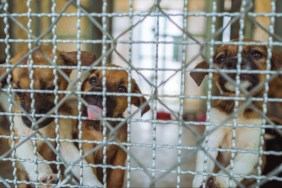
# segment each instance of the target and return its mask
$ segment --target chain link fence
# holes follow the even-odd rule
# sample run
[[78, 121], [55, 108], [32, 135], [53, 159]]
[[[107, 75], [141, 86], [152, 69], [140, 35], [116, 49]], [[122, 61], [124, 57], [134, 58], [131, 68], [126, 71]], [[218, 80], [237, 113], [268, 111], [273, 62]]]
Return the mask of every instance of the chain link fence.
[[[1, 22], [0, 41], [2, 64], [0, 64], [1, 81], [0, 136], [0, 185], [4, 187], [39, 187], [48, 183], [61, 187], [91, 187], [96, 176], [105, 188], [114, 186], [116, 182], [122, 182], [122, 187], [192, 187], [193, 178], [197, 175], [204, 176], [203, 187], [210, 187], [204, 180], [211, 176], [218, 178], [227, 177], [235, 181], [239, 176], [252, 181], [249, 185], [239, 182], [231, 187], [282, 187], [281, 149], [282, 127], [282, 81], [278, 79], [281, 74], [281, 69], [271, 70], [272, 50], [281, 48], [281, 36], [280, 27], [282, 6], [280, 1], [270, 0], [226, 0], [222, 1], [216, 0], [123, 0], [119, 1], [97, 0], [45, 0], [41, 1], [29, 0], [1, 0]], [[221, 45], [235, 45], [242, 51], [244, 46], [265, 46], [267, 50], [266, 70], [241, 70], [240, 66], [233, 70], [224, 70], [212, 66], [215, 50]], [[261, 117], [259, 145], [256, 151], [236, 148], [237, 127], [254, 128], [259, 126], [253, 123], [241, 123], [238, 119], [238, 113], [250, 108]], [[237, 174], [233, 171], [235, 156], [239, 154], [254, 154], [259, 157], [256, 172], [248, 174]], [[230, 127], [232, 147], [209, 148], [207, 144], [211, 133], [220, 127]], [[230, 72], [238, 76], [230, 82], [234, 82], [235, 94], [230, 96], [221, 95], [213, 81], [213, 73], [217, 73], [228, 80]], [[234, 111], [219, 123], [213, 122], [212, 108], [217, 100], [234, 102]], [[240, 74], [264, 75], [266, 79], [250, 91], [242, 90], [240, 83]], [[231, 158], [229, 162], [233, 167], [226, 169], [210, 154], [215, 151], [230, 154]], [[118, 81], [120, 75], [115, 72], [126, 72], [125, 91], [117, 92], [110, 83]], [[189, 73], [206, 71], [208, 75], [201, 87], [196, 86]], [[101, 78], [101, 90], [89, 90], [87, 83], [96, 82], [91, 79], [96, 70]], [[100, 96], [101, 107], [93, 113], [87, 112], [93, 104], [86, 97]], [[202, 172], [196, 170], [196, 154], [200, 151], [206, 154]], [[125, 100], [126, 111], [122, 111], [116, 116], [107, 113], [125, 104], [110, 100]], [[207, 165], [209, 158], [223, 171], [209, 171]], [[212, 65], [207, 69], [193, 69], [203, 59]], [[88, 130], [89, 114], [95, 116], [101, 112], [99, 121], [94, 121]], [[254, 97], [252, 93], [264, 88], [262, 96]], [[122, 159], [120, 163], [109, 163], [109, 159]], [[133, 100], [143, 97], [144, 101], [137, 105]], [[100, 161], [94, 160], [91, 156], [97, 157], [100, 153]], [[255, 102], [261, 103], [262, 108], [256, 108]], [[244, 41], [244, 37], [254, 39], [256, 41]], [[135, 82], [139, 86], [137, 94], [134, 88]], [[239, 49], [238, 59], [243, 59]], [[111, 173], [120, 171], [111, 178]], [[119, 66], [108, 66], [109, 62]], [[206, 127], [216, 127], [213, 131]], [[270, 84], [274, 79], [276, 84]], [[243, 100], [244, 106], [240, 106]]]

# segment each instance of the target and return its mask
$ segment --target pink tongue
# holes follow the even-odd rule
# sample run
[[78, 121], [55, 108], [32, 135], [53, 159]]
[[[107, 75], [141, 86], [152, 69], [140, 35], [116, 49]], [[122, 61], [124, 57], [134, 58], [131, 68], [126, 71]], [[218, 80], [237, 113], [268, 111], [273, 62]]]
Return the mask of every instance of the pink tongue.
[[103, 110], [99, 107], [95, 105], [89, 105], [87, 109], [88, 119], [93, 120], [98, 120], [102, 118]]

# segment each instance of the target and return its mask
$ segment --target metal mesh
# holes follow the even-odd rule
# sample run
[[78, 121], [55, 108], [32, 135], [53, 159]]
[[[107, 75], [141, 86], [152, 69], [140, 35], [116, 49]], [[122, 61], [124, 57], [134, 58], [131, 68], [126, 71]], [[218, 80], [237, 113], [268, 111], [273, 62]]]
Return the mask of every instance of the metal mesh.
[[[124, 187], [191, 187], [194, 175], [204, 175], [203, 186], [209, 176], [220, 177], [228, 177], [236, 182], [238, 187], [261, 187], [272, 181], [276, 181], [276, 187], [282, 184], [282, 167], [279, 162], [266, 173], [263, 158], [271, 156], [281, 158], [282, 153], [281, 148], [265, 147], [267, 132], [272, 134], [269, 139], [271, 146], [279, 145], [282, 136], [279, 105], [282, 109], [282, 99], [278, 97], [269, 98], [268, 94], [270, 81], [278, 77], [282, 70], [271, 70], [272, 48], [281, 47], [281, 34], [275, 31], [280, 17], [278, 2], [273, 0], [263, 1], [271, 8], [267, 11], [256, 11], [260, 1], [242, 0], [238, 10], [231, 11], [229, 7], [234, 1], [218, 1], [178, 0], [174, 2], [162, 0], [94, 1], [79, 0], [41, 1], [10, 1], [2, 0], [0, 17], [3, 21], [3, 36], [0, 40], [4, 45], [5, 59], [0, 68], [5, 68], [5, 73], [0, 77], [1, 81], [6, 82], [6, 86], [1, 88], [1, 98], [4, 108], [0, 113], [1, 134], [0, 139], [0, 186], [17, 187], [21, 185], [32, 185], [37, 187], [43, 184], [40, 180], [40, 165], [54, 165], [59, 187], [79, 187], [84, 186], [85, 169], [94, 169], [101, 168], [104, 175], [101, 183], [107, 188], [107, 169], [125, 169]], [[98, 95], [97, 92], [86, 92], [82, 90], [83, 81], [92, 70], [102, 70], [102, 91], [98, 93], [103, 96], [102, 140], [82, 140], [82, 122], [88, 119], [81, 111], [82, 107], [89, 105], [81, 96], [88, 95]], [[266, 70], [242, 70], [240, 64], [233, 70], [223, 70], [213, 66], [213, 56], [217, 47], [222, 44], [226, 45], [231, 44], [238, 46], [238, 62], [242, 61], [243, 46], [248, 45], [267, 46]], [[262, 117], [258, 150], [236, 149], [237, 127], [256, 128], [257, 123], [239, 123], [238, 114], [249, 107]], [[135, 79], [143, 94], [136, 94], [130, 88], [127, 93], [107, 92], [107, 72], [111, 70], [124, 70], [128, 72], [128, 80]], [[235, 159], [237, 154], [255, 154], [259, 157], [256, 173], [247, 174], [234, 173]], [[230, 148], [209, 148], [208, 144], [211, 133], [224, 126], [232, 128], [232, 143]], [[106, 117], [107, 96], [126, 96], [128, 104], [124, 117]], [[214, 118], [211, 111], [215, 100], [234, 101], [234, 111], [218, 124], [210, 120]], [[35, 89], [36, 68], [51, 69], [54, 77], [51, 81], [55, 87], [50, 90]], [[122, 148], [127, 155], [125, 166], [116, 166], [107, 164], [107, 149], [113, 145]], [[219, 94], [213, 81], [213, 73], [218, 73], [235, 86], [235, 94], [231, 96], [223, 96]], [[35, 94], [53, 94], [55, 106], [47, 113], [36, 113]], [[266, 81], [260, 83], [252, 91], [247, 91], [239, 85], [241, 74], [266, 75]], [[49, 65], [34, 65], [33, 53], [38, 50], [40, 45], [52, 46], [53, 59], [46, 55]], [[28, 89], [18, 88], [13, 84], [15, 68], [24, 68], [29, 72], [28, 77], [30, 81]], [[76, 50], [77, 65], [68, 66], [55, 64], [60, 57], [56, 54], [56, 50], [67, 51]], [[60, 148], [65, 143], [73, 143], [79, 152], [77, 161], [68, 162], [62, 155]], [[61, 139], [62, 131], [61, 119], [77, 120], [75, 136]], [[18, 135], [15, 117], [28, 116], [32, 127], [29, 133]], [[50, 117], [54, 118], [55, 127], [48, 129], [56, 135], [49, 139], [37, 125]], [[199, 89], [189, 76], [189, 72], [208, 72], [207, 80]], [[231, 153], [230, 165], [228, 169], [211, 156], [213, 152]], [[16, 93], [24, 93], [30, 97], [31, 112], [27, 112], [16, 100]], [[80, 55], [84, 50], [96, 53], [97, 59], [89, 66], [84, 66]], [[77, 114], [61, 114], [60, 109], [71, 97], [76, 101], [73, 109], [78, 110]], [[101, 164], [84, 162], [86, 158], [99, 150], [103, 150], [103, 159]], [[19, 158], [17, 152], [27, 143], [33, 146], [31, 153], [32, 158]], [[50, 160], [39, 155], [40, 143], [45, 143], [50, 152], [55, 154], [55, 159]], [[19, 172], [25, 172], [18, 164], [27, 164], [30, 172], [36, 176], [35, 181], [18, 176]], [[194, 170], [198, 151], [203, 151], [205, 159], [202, 172]], [[148, 101], [139, 108], [132, 107], [131, 98], [145, 96]], [[117, 131], [123, 128], [127, 123], [126, 142], [116, 141]], [[203, 59], [210, 63], [209, 69], [196, 69], [192, 68]], [[11, 59], [25, 47], [28, 51], [15, 63], [11, 63]], [[211, 159], [221, 171], [217, 172], [209, 172], [207, 164]], [[61, 77], [68, 81], [68, 89], [59, 89], [59, 83]], [[152, 107], [148, 113], [140, 118], [140, 111], [148, 104]], [[236, 180], [239, 176], [253, 181], [250, 186]], [[84, 143], [97, 145], [87, 152], [82, 150]], [[252, 94], [264, 87], [263, 97], [253, 97]], [[237, 30], [238, 41], [231, 41], [233, 30]], [[262, 102], [262, 111], [256, 108], [252, 102]], [[247, 42], [242, 40], [247, 37], [254, 38], [260, 42]], [[70, 77], [62, 70], [70, 70], [77, 73]], [[108, 63], [118, 64], [122, 67], [106, 67]], [[230, 72], [237, 74], [234, 81], [229, 76]], [[278, 106], [275, 110], [267, 108], [271, 104]], [[258, 18], [267, 18], [267, 22], [261, 22]], [[78, 169], [79, 175], [75, 176], [74, 167]], [[119, 123], [115, 126], [111, 125], [113, 120]], [[236, 23], [240, 27], [236, 29], [232, 28]], [[130, 81], [126, 87], [132, 88]], [[119, 5], [123, 7], [122, 11], [118, 10]], [[23, 64], [26, 57], [28, 64]], [[229, 186], [236, 186], [229, 181]], [[238, 106], [244, 100], [244, 105]]]

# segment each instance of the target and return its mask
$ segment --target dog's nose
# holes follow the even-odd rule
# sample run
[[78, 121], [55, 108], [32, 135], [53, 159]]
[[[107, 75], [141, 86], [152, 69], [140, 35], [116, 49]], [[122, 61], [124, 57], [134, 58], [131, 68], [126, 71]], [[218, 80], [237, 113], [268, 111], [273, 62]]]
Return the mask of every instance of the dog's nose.
[[102, 88], [94, 88], [90, 91], [93, 92], [99, 92], [96, 94], [86, 95], [84, 98], [85, 101], [90, 104], [95, 105], [102, 106], [103, 97], [102, 92]]
[[233, 62], [228, 62], [226, 66], [227, 69], [234, 69], [235, 67]]
[[[237, 69], [237, 61], [235, 60], [230, 60], [232, 61], [228, 61], [225, 66], [226, 69], [231, 70]], [[248, 67], [248, 65], [246, 61], [242, 61], [240, 65], [242, 70], [249, 68]]]
[[45, 109], [39, 109], [38, 112], [38, 114], [43, 114], [47, 113], [47, 110]]
[[237, 62], [237, 58], [231, 58], [233, 59], [229, 59], [226, 64], [225, 67], [225, 68], [230, 70], [231, 69], [236, 69]]
[[94, 95], [92, 96], [94, 100], [94, 102], [95, 100], [97, 104], [102, 103], [103, 99], [102, 95]]
[[94, 105], [102, 106], [103, 98], [103, 96], [101, 95], [89, 95], [84, 98], [85, 99], [87, 103]]
[[[102, 101], [103, 100], [102, 93], [100, 94], [96, 94], [92, 96], [96, 101]], [[103, 91], [101, 87], [97, 87], [92, 90], [94, 92], [102, 92]]]
[[248, 65], [247, 61], [243, 60], [241, 64], [241, 69], [248, 69], [249, 65]]

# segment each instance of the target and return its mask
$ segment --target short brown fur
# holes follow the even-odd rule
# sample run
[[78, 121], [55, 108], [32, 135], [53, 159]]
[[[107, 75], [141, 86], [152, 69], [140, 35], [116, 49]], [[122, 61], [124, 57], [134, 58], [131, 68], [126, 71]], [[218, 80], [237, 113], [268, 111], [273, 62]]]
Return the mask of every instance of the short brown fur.
[[[30, 89], [30, 84], [31, 84], [29, 68], [25, 68], [17, 67], [16, 64], [23, 65], [29, 65], [30, 63], [28, 57], [19, 62], [28, 52], [28, 50], [24, 50], [11, 59], [10, 64], [15, 65], [15, 66], [11, 71], [12, 78], [11, 79], [12, 87], [15, 89]], [[52, 68], [33, 68], [33, 73], [32, 78], [34, 82], [32, 86], [33, 89], [42, 90], [54, 90], [54, 74]], [[54, 94], [43, 93], [34, 93], [34, 97], [35, 103], [34, 107], [35, 113], [43, 114], [47, 113], [55, 106], [54, 101], [55, 97]], [[48, 46], [42, 46], [32, 54], [33, 65], [51, 65], [51, 64], [46, 57], [52, 60], [54, 57], [53, 48]], [[21, 113], [23, 108], [27, 113], [31, 113], [31, 103], [30, 94], [27, 92], [17, 92], [15, 96], [16, 104], [14, 107], [14, 112]], [[77, 65], [77, 52], [64, 52], [56, 50], [57, 59], [55, 63], [58, 66], [64, 65], [65, 66], [73, 66]], [[39, 128], [39, 132], [47, 138], [56, 138], [55, 129], [55, 123], [53, 119], [47, 118], [47, 121], [42, 121], [42, 124], [39, 123], [39, 127], [35, 127], [35, 130]], [[75, 121], [68, 119], [59, 119], [59, 125], [69, 125], [67, 126], [60, 126], [60, 138], [65, 138], [72, 139], [73, 132], [76, 125]], [[49, 161], [56, 161], [56, 157], [54, 153], [46, 143], [42, 141], [37, 141], [37, 151], [43, 158]], [[15, 125], [14, 130], [16, 136], [27, 136], [32, 132], [30, 119], [26, 118], [24, 122], [28, 124], [22, 125]], [[92, 53], [83, 51], [81, 53], [81, 59], [82, 65], [88, 66], [94, 62], [96, 56]], [[57, 80], [58, 90], [66, 90], [68, 82], [57, 70], [58, 82]], [[26, 172], [30, 170], [32, 171], [35, 169], [26, 169], [18, 162], [18, 174], [19, 180], [27, 180]], [[59, 114], [63, 115], [72, 115], [73, 113], [71, 107], [70, 108], [66, 102], [59, 108]], [[49, 184], [50, 183], [57, 183], [56, 175], [45, 177], [40, 177], [39, 181]], [[2, 80], [6, 79], [6, 68], [0, 68], [0, 77]], [[61, 70], [68, 76], [71, 72], [69, 68]], [[58, 101], [60, 101], [64, 94], [58, 94], [59, 98]], [[18, 144], [21, 140], [16, 139], [14, 144]], [[57, 172], [55, 166], [52, 166], [53, 172]], [[50, 143], [55, 147], [55, 142]], [[26, 187], [23, 183], [20, 187]], [[25, 135], [22, 135], [25, 129]], [[10, 146], [12, 142], [10, 139]], [[22, 116], [23, 118], [27, 116]]]
[[[106, 82], [106, 92], [119, 92], [118, 87], [122, 85], [127, 88], [128, 84], [128, 73], [123, 70], [107, 70], [105, 74]], [[106, 97], [106, 105], [107, 111], [111, 110], [110, 114], [106, 114], [107, 117], [124, 118], [123, 114], [127, 107], [128, 107], [127, 96], [115, 96], [111, 97]], [[103, 132], [102, 134], [103, 127], [100, 121], [93, 120], [84, 120], [82, 124], [82, 140], [92, 140], [103, 141]], [[107, 160], [106, 164], [116, 166], [125, 166], [125, 162], [127, 154], [123, 149], [116, 145], [108, 145], [106, 155]], [[125, 170], [121, 169], [111, 169], [107, 168], [107, 187], [112, 188], [118, 188], [122, 187], [125, 173]], [[97, 70], [92, 72], [90, 76], [84, 81], [82, 88], [83, 91], [97, 91], [96, 89], [102, 87], [102, 78], [103, 78], [101, 70]], [[115, 137], [113, 141], [123, 143], [127, 142], [127, 125], [125, 122], [115, 133]], [[88, 156], [86, 160], [90, 163], [95, 164], [103, 164], [103, 149], [101, 148]], [[142, 104], [146, 105], [140, 110], [142, 115], [147, 112], [150, 108], [149, 104], [145, 104], [147, 100], [143, 97], [132, 97], [130, 103], [140, 108]], [[131, 80], [131, 93], [135, 93], [140, 94], [141, 92], [135, 80]], [[83, 143], [83, 149], [84, 153], [85, 153], [93, 149], [98, 144], [93, 144]], [[102, 168], [98, 168], [93, 170], [97, 175], [98, 179], [103, 183], [103, 172]], [[93, 77], [93, 76], [97, 77], [97, 83], [93, 85], [89, 83], [89, 79]], [[116, 127], [121, 122], [117, 121], [110, 121], [108, 122], [112, 127]], [[84, 98], [87, 102], [91, 103], [89, 98], [94, 97], [90, 95], [88, 99], [85, 95]], [[118, 67], [117, 65], [110, 64], [106, 67]], [[107, 138], [110, 138], [107, 130]], [[98, 99], [102, 101], [102, 98]]]

